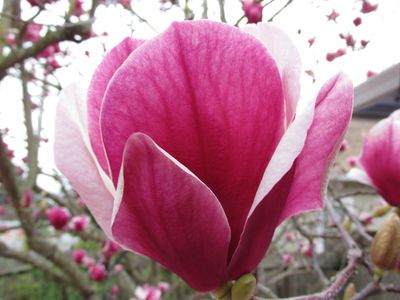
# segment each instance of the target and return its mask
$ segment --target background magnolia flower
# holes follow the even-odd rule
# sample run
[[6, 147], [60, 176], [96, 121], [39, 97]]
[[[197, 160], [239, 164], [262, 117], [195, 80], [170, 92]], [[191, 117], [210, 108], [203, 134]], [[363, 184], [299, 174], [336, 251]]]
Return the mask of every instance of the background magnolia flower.
[[358, 161], [362, 170], [358, 169], [352, 169], [349, 173], [349, 177], [357, 180], [363, 183], [374, 186], [378, 193], [390, 204], [400, 208], [400, 175], [399, 171], [400, 167], [400, 109], [391, 114], [388, 118], [382, 120], [370, 129], [365, 138], [362, 152]]
[[264, 256], [277, 226], [284, 220], [303, 211], [321, 208], [328, 169], [341, 141], [351, 116], [353, 92], [352, 83], [341, 73], [328, 81], [314, 99], [304, 99], [303, 112], [295, 114], [300, 95], [300, 61], [298, 53], [286, 35], [276, 28], [265, 24], [247, 28], [247, 33], [223, 24], [205, 21], [175, 23], [166, 31], [150, 41], [143, 41], [127, 38], [111, 51], [96, 70], [89, 88], [87, 106], [81, 90], [74, 86], [65, 89], [57, 110], [55, 152], [57, 166], [69, 179], [107, 235], [125, 248], [156, 260], [177, 274], [196, 290], [209, 291], [254, 270]]

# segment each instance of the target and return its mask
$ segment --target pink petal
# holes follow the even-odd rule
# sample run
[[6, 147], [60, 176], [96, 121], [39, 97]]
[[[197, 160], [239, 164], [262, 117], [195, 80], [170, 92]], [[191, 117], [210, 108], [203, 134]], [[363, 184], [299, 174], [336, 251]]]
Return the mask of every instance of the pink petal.
[[347, 174], [346, 175], [346, 179], [348, 179], [356, 181], [365, 185], [373, 185], [373, 184], [365, 171], [357, 168], [351, 168]]
[[244, 230], [237, 248], [229, 264], [229, 279], [235, 280], [245, 274], [252, 273], [264, 256], [269, 246], [276, 228], [279, 224], [279, 218], [285, 206], [291, 183], [293, 179], [294, 167], [273, 187], [270, 192], [260, 204], [251, 216], [247, 221]]
[[297, 114], [295, 119], [289, 126], [279, 143], [266, 169], [265, 170], [254, 200], [251, 207], [248, 218], [253, 213], [256, 208], [279, 180], [290, 170], [295, 160], [301, 152], [304, 146], [307, 136], [308, 131], [312, 123], [314, 116], [314, 109], [317, 98], [306, 99], [305, 96], [298, 105], [304, 108]]
[[282, 91], [278, 69], [263, 45], [255, 39], [239, 30], [223, 24], [204, 21], [175, 23], [164, 33], [154, 40], [147, 42], [130, 55], [109, 84], [102, 109], [101, 126], [104, 143], [110, 164], [114, 185], [117, 182], [124, 145], [131, 133], [142, 132], [148, 135], [159, 145], [189, 169], [214, 192], [221, 203], [228, 218], [232, 233], [231, 251], [236, 246], [249, 210], [263, 173], [283, 132], [284, 121]]
[[351, 80], [343, 74], [339, 74], [328, 81], [321, 89], [317, 98], [317, 103], [315, 109], [315, 115], [311, 126], [308, 132], [306, 141], [303, 149], [296, 161], [296, 167], [293, 181], [286, 205], [280, 219], [282, 221], [294, 215], [304, 211], [318, 209], [323, 207], [323, 200], [325, 192], [328, 172], [330, 167], [341, 144], [344, 135], [352, 115], [353, 91], [353, 86]]
[[143, 41], [134, 39], [130, 37], [128, 37], [110, 51], [104, 58], [101, 64], [97, 68], [93, 75], [91, 83], [88, 92], [88, 117], [90, 141], [94, 152], [101, 166], [106, 173], [108, 173], [108, 168], [100, 131], [100, 113], [104, 95], [108, 84], [111, 78], [121, 65], [132, 52], [143, 43]]
[[55, 161], [58, 168], [70, 181], [74, 188], [83, 199], [95, 218], [97, 222], [107, 235], [110, 236], [111, 213], [113, 205], [112, 184], [109, 179], [100, 168], [92, 152], [87, 132], [86, 115], [86, 103], [84, 94], [78, 85], [71, 85], [63, 90], [60, 95], [60, 101], [57, 108], [55, 130], [55, 142], [54, 149]]
[[117, 210], [112, 227], [113, 234], [117, 241], [127, 248], [156, 260], [177, 274], [190, 284], [195, 289], [201, 291], [209, 291], [222, 285], [226, 280], [226, 265], [230, 236], [230, 229], [222, 207], [213, 193], [196, 177], [162, 150], [147, 136], [141, 133], [135, 133], [129, 138], [124, 153], [124, 159], [118, 186]]
[[[334, 156], [340, 145], [343, 136], [351, 117], [352, 108], [353, 90], [351, 82], [344, 75], [339, 75], [330, 80], [322, 88], [317, 98], [314, 116], [310, 111], [309, 107], [305, 109], [303, 114], [298, 115], [283, 137], [267, 169], [271, 168], [278, 174], [287, 174], [275, 184], [277, 177], [266, 171], [260, 189], [262, 193], [256, 195], [267, 195], [252, 207], [237, 249], [229, 266], [230, 278], [234, 279], [243, 274], [254, 270], [264, 256], [276, 227], [284, 220], [303, 211], [321, 208], [323, 199], [322, 194], [325, 190], [325, 183], [328, 170]], [[311, 117], [312, 121], [311, 127], [308, 128], [308, 121]], [[270, 190], [270, 181], [274, 183], [273, 188]], [[302, 137], [308, 129], [305, 141]], [[290, 144], [291, 138], [293, 142], [291, 149]]]
[[300, 96], [301, 59], [298, 50], [291, 40], [288, 35], [277, 27], [267, 23], [259, 23], [256, 25], [247, 25], [242, 30], [252, 35], [261, 41], [275, 60], [280, 72], [283, 85], [286, 107], [286, 116], [287, 124], [289, 124], [292, 120], [296, 111], [296, 107]]
[[400, 206], [400, 119], [400, 110], [396, 110], [392, 115], [376, 124], [368, 133], [365, 138], [363, 149], [360, 159], [360, 163], [380, 195], [390, 204], [394, 206]]

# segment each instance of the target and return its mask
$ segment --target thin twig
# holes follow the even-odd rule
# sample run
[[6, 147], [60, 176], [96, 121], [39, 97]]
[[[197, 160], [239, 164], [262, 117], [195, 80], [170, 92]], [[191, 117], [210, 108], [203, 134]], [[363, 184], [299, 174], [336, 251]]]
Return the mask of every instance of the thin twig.
[[[361, 250], [357, 249], [351, 249], [349, 252], [349, 260], [347, 265], [336, 277], [336, 278], [330, 286], [322, 292], [310, 295], [300, 296], [287, 298], [283, 298], [280, 300], [332, 300], [343, 288], [356, 269], [362, 256]], [[266, 299], [258, 297], [253, 297], [253, 300], [266, 300]]]
[[368, 297], [376, 294], [385, 293], [395, 293], [400, 294], [400, 289], [399, 287], [395, 287], [391, 285], [386, 285], [378, 283], [373, 282], [369, 284], [355, 296], [350, 300], [362, 300], [368, 298]]
[[71, 24], [66, 24], [62, 27], [57, 29], [56, 31], [48, 30], [47, 34], [32, 45], [30, 47], [17, 49], [6, 56], [0, 58], [0, 80], [5, 76], [8, 69], [21, 62], [31, 57], [35, 57], [37, 55], [49, 46], [58, 42], [68, 40], [77, 41], [76, 35], [89, 35], [91, 28], [91, 22], [86, 21], [84, 22], [75, 23]]
[[207, 0], [203, 0], [203, 4], [202, 7], [203, 5], [202, 19], [208, 19], [208, 2]]
[[273, 15], [268, 21], [268, 22], [272, 22], [275, 17], [277, 16], [285, 9], [294, 1], [292, 0], [288, 0], [286, 4]]
[[30, 190], [35, 183], [38, 172], [38, 160], [39, 142], [39, 138], [34, 132], [32, 118], [32, 103], [28, 88], [27, 74], [26, 72], [24, 63], [22, 62], [20, 66], [21, 76], [22, 89], [23, 93], [22, 102], [23, 102], [24, 118], [27, 136], [28, 163], [28, 176], [26, 180], [26, 189]]
[[226, 23], [225, 9], [224, 4], [225, 6], [225, 0], [218, 0], [220, 15], [220, 20], [225, 23]]

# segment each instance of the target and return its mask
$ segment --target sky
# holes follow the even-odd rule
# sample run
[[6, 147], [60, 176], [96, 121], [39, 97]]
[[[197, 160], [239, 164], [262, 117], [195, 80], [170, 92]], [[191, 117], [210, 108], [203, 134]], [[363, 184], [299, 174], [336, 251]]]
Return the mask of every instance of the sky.
[[[356, 86], [367, 79], [366, 74], [368, 70], [379, 72], [400, 61], [400, 0], [391, 0], [379, 1], [378, 11], [366, 15], [359, 13], [362, 1], [345, 0], [295, 0], [292, 4], [274, 19], [273, 23], [286, 31], [297, 46], [302, 58], [304, 70], [313, 70], [316, 76], [316, 83], [312, 82], [311, 77], [305, 74], [302, 79], [302, 87], [304, 95], [315, 95], [319, 87], [324, 81], [338, 72], [343, 71], [351, 77]], [[184, 19], [181, 9], [173, 8], [166, 13], [159, 10], [159, 0], [132, 0], [132, 6], [136, 12], [150, 23], [151, 27], [135, 18], [118, 4], [99, 8], [96, 14], [95, 32], [100, 35], [105, 31], [109, 34], [77, 45], [62, 46], [71, 53], [68, 58], [61, 61], [66, 67], [60, 69], [57, 74], [63, 87], [77, 80], [88, 83], [92, 73], [104, 55], [104, 50], [109, 50], [126, 36], [144, 39], [149, 39], [166, 29], [172, 21]], [[7, 78], [0, 83], [0, 128], [10, 127], [11, 133], [8, 142], [15, 148], [17, 160], [26, 155], [23, 148], [24, 130], [22, 123], [22, 116], [20, 84], [17, 79]], [[50, 140], [41, 148], [40, 159], [42, 167], [50, 173], [54, 165], [52, 147], [54, 113], [58, 99], [56, 95], [50, 95], [46, 100], [43, 123], [44, 127], [43, 135]], [[325, 56], [327, 52], [333, 52], [344, 45], [344, 41], [339, 37], [339, 33], [347, 34], [351, 33], [357, 41], [362, 39], [371, 40], [365, 50], [347, 51], [346, 55], [337, 59], [333, 62], [327, 62]], [[36, 19], [37, 23], [50, 24], [62, 23], [60, 16], [68, 5], [67, 0], [61, 0], [58, 4], [50, 6], [50, 11]], [[225, 0], [227, 22], [233, 24], [242, 16], [241, 3], [237, 0]], [[264, 9], [264, 19], [268, 19], [286, 1], [276, 0], [272, 5]], [[209, 1], [209, 17], [213, 20], [219, 20], [217, 0]], [[326, 17], [334, 8], [339, 14], [336, 23], [327, 21]], [[202, 0], [192, 0], [192, 8], [200, 17]], [[355, 28], [352, 22], [356, 16], [362, 16], [363, 24]], [[26, 7], [24, 17], [28, 18], [34, 12], [29, 10], [29, 5], [25, 3]], [[46, 177], [41, 177], [39, 182], [53, 188]], [[311, 48], [308, 44], [308, 39], [315, 37], [315, 42]], [[374, 5], [379, 0], [370, 0]], [[89, 51], [90, 55], [86, 56], [85, 51]], [[301, 34], [297, 33], [301, 28]], [[246, 24], [242, 21], [241, 26]]]

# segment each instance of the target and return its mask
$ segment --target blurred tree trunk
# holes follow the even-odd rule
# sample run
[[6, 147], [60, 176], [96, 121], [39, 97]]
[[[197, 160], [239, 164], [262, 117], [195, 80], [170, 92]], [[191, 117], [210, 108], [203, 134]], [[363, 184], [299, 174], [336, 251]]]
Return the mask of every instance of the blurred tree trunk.
[[8, 33], [11, 28], [17, 28], [20, 24], [19, 20], [21, 11], [20, 8], [20, 0], [3, 0], [3, 3], [2, 14], [0, 18], [0, 33], [1, 37], [3, 37]]

